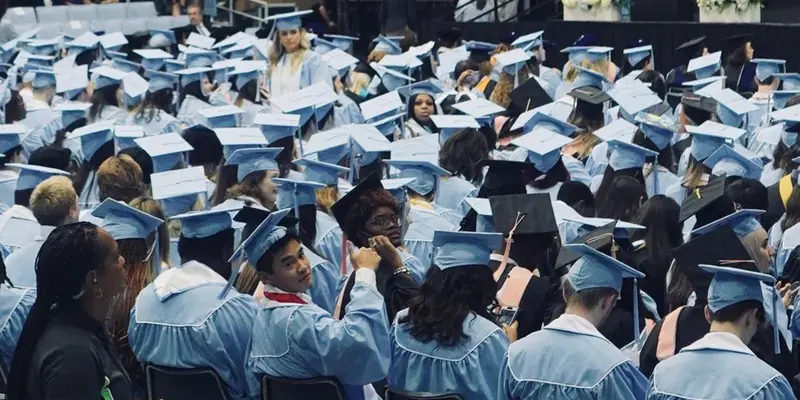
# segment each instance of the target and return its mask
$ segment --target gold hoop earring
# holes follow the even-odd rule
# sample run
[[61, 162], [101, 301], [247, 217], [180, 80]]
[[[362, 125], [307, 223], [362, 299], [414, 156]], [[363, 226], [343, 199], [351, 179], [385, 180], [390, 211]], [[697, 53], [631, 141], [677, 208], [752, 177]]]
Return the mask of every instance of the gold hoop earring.
[[99, 288], [99, 287], [95, 289], [94, 294], [94, 295], [96, 299], [100, 299], [103, 298], [103, 293], [102, 288]]

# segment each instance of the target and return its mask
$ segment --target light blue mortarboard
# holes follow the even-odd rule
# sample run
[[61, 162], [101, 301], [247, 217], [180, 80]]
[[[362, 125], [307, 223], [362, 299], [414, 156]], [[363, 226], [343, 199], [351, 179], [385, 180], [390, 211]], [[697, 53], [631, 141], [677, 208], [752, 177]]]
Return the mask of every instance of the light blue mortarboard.
[[[765, 293], [762, 289], [762, 282], [771, 288], [772, 318], [771, 323], [774, 334], [774, 354], [780, 353], [780, 340], [775, 303], [781, 299], [775, 288], [776, 279], [771, 275], [738, 268], [700, 264], [699, 267], [703, 270], [714, 275], [709, 287], [707, 297], [709, 309], [714, 313], [727, 307], [748, 300], [754, 300], [765, 304]], [[764, 308], [770, 308], [766, 304]]]
[[565, 48], [560, 51], [562, 53], [568, 53], [568, 58], [571, 63], [576, 66], [584, 60], [588, 59], [588, 50], [593, 46], [571, 46]]
[[142, 64], [145, 69], [154, 70], [160, 70], [165, 64], [167, 59], [175, 58], [171, 54], [164, 51], [160, 49], [136, 49], [138, 50], [133, 50], [135, 53], [142, 57]]
[[123, 60], [127, 60], [127, 54], [115, 51], [109, 50], [105, 50], [104, 52], [108, 59], [115, 60], [119, 59]]
[[151, 36], [150, 41], [151, 44], [155, 45], [151, 47], [166, 47], [172, 44], [177, 43], [176, 38], [174, 31], [170, 30], [158, 29], [150, 29], [149, 32]]
[[314, 51], [319, 54], [323, 55], [335, 49], [339, 49], [337, 45], [329, 41], [319, 37], [314, 39]]
[[757, 106], [746, 99], [733, 90], [727, 88], [720, 91], [716, 91], [711, 95], [717, 102], [717, 106], [716, 113], [722, 123], [729, 126], [737, 127], [741, 127], [747, 114], [758, 110]]
[[575, 66], [577, 70], [577, 75], [573, 83], [573, 89], [576, 89], [587, 86], [591, 86], [600, 89], [604, 89], [611, 83], [604, 75], [595, 71], [581, 67]]
[[70, 42], [65, 44], [65, 46], [68, 50], [68, 55], [78, 54], [86, 50], [95, 48], [99, 44], [99, 40], [98, 36], [91, 32], [85, 32]]
[[391, 55], [396, 55], [401, 54], [402, 50], [397, 40], [381, 35], [372, 41], [375, 43], [374, 51], [384, 52]]
[[24, 46], [25, 50], [32, 54], [37, 55], [51, 55], [57, 51], [60, 45], [60, 41], [57, 39], [53, 39], [49, 40], [35, 40], [27, 42]]
[[32, 83], [32, 87], [38, 89], [53, 87], [56, 85], [56, 77], [53, 71], [46, 70], [38, 70], [34, 71], [34, 75]]
[[713, 90], [720, 90], [724, 88], [725, 76], [712, 76], [710, 77], [683, 82], [682, 85], [685, 86], [690, 87], [693, 92], [698, 92], [702, 89], [707, 88], [707, 87]]
[[433, 98], [437, 94], [442, 93], [442, 89], [438, 86], [431, 80], [426, 80], [419, 82], [415, 83], [398, 88], [397, 91], [402, 97], [409, 101], [412, 96], [420, 94], [427, 94]]
[[212, 129], [221, 128], [230, 128], [237, 127], [239, 122], [238, 116], [244, 112], [242, 109], [233, 105], [224, 105], [222, 106], [210, 107], [199, 110], [197, 113], [206, 119], [204, 125]]
[[404, 112], [404, 104], [397, 91], [393, 91], [360, 103], [360, 108], [365, 121], [373, 121], [385, 118], [391, 115], [394, 115], [400, 112]]
[[536, 47], [542, 44], [542, 38], [544, 30], [524, 35], [519, 37], [511, 43], [511, 46], [515, 48]]
[[407, 202], [407, 198], [406, 187], [415, 181], [415, 178], [395, 178], [393, 179], [385, 179], [381, 180], [381, 184], [385, 190], [391, 193], [400, 204], [403, 205]]
[[345, 167], [337, 165], [309, 159], [303, 158], [292, 161], [295, 165], [304, 167], [303, 173], [308, 180], [314, 182], [319, 182], [329, 186], [334, 186], [338, 184], [340, 175], [346, 173], [349, 169]]
[[231, 213], [243, 208], [224, 203], [207, 210], [201, 211], [192, 211], [170, 217], [170, 220], [181, 220], [181, 236], [193, 239], [206, 238], [232, 228], [233, 224]]
[[587, 50], [586, 53], [587, 57], [590, 61], [595, 63], [600, 61], [609, 59], [611, 51], [613, 51], [613, 47], [600, 46], [596, 46], [598, 47], [593, 47]]
[[386, 55], [377, 63], [380, 65], [399, 72], [406, 72], [410, 74], [414, 72], [416, 68], [422, 65], [421, 61], [412, 55], [405, 53], [398, 55]]
[[90, 213], [92, 216], [103, 219], [102, 228], [108, 232], [110, 236], [116, 240], [131, 239], [147, 239], [151, 233], [157, 229], [164, 221], [151, 215], [130, 206], [122, 202], [108, 198]]
[[631, 143], [638, 129], [637, 126], [629, 122], [624, 119], [620, 118], [600, 129], [596, 130], [593, 134], [602, 140], [607, 142], [615, 139], [621, 141]]
[[193, 167], [156, 173], [151, 174], [151, 185], [153, 198], [162, 202], [165, 213], [169, 216], [177, 215], [190, 211], [197, 201], [199, 195], [207, 195], [206, 177], [202, 166]]
[[711, 121], [707, 121], [699, 126], [686, 126], [687, 132], [692, 135], [691, 154], [696, 160], [701, 161], [707, 158], [720, 147], [729, 142], [731, 143], [743, 135], [746, 131], [742, 129], [732, 127]]
[[780, 137], [781, 142], [788, 147], [793, 147], [797, 142], [798, 134], [796, 131], [797, 126], [800, 122], [800, 115], [792, 115], [790, 116], [781, 116], [773, 119], [773, 121], [778, 122], [784, 122], [781, 130]]
[[[647, 45], [624, 49], [623, 53], [626, 57], [627, 61], [631, 67], [635, 66], [643, 60], [649, 56], [653, 55], [653, 49], [652, 45]], [[654, 68], [653, 58], [651, 57], [651, 64]]]
[[273, 110], [273, 112], [281, 111], [286, 114], [296, 114], [300, 116], [300, 125], [303, 126], [309, 121], [314, 112], [314, 105], [316, 104], [319, 93], [319, 87], [313, 85], [297, 91], [277, 97], [273, 97], [269, 102], [278, 108]]
[[257, 61], [255, 62], [248, 62], [242, 61], [233, 72], [227, 74], [230, 76], [236, 76], [235, 82], [237, 90], [240, 90], [249, 82], [258, 80], [259, 77], [266, 68], [265, 63]]
[[225, 159], [229, 159], [236, 150], [248, 148], [257, 148], [268, 145], [267, 140], [259, 128], [218, 128], [213, 130], [223, 148], [223, 154]]
[[16, 168], [19, 170], [19, 174], [16, 185], [16, 190], [24, 190], [33, 189], [41, 182], [53, 176], [63, 175], [64, 176], [70, 176], [69, 172], [53, 168], [45, 167], [36, 165], [24, 164], [8, 163], [5, 167]]
[[485, 99], [479, 98], [478, 99], [470, 100], [457, 103], [452, 106], [455, 109], [478, 120], [479, 123], [484, 124], [489, 124], [494, 115], [504, 112], [506, 109], [500, 106], [495, 103]]
[[224, 165], [237, 165], [237, 181], [242, 182], [250, 173], [272, 170], [278, 170], [279, 167], [275, 159], [283, 149], [281, 148], [242, 148], [234, 151], [226, 161]]
[[88, 75], [88, 68], [85, 64], [77, 67], [61, 69], [55, 76], [56, 84], [56, 93], [63, 93], [68, 100], [73, 100], [88, 87], [89, 82]]
[[124, 96], [124, 102], [127, 107], [133, 107], [140, 103], [143, 99], [148, 90], [149, 85], [146, 80], [136, 73], [129, 73], [121, 80]]
[[645, 165], [647, 157], [657, 157], [658, 153], [640, 146], [630, 143], [613, 139], [608, 144], [610, 152], [608, 165], [615, 171], [623, 170], [633, 168], [641, 168]]
[[340, 49], [345, 52], [349, 51], [352, 47], [355, 41], [360, 40], [356, 37], [349, 36], [343, 35], [327, 34], [324, 37], [328, 39]]
[[312, 135], [308, 143], [305, 147], [305, 155], [315, 155], [318, 161], [336, 165], [350, 153], [350, 131], [351, 126], [347, 125], [342, 127], [316, 133]]
[[756, 64], [756, 76], [758, 80], [762, 82], [766, 80], [776, 74], [784, 72], [786, 60], [774, 59], [753, 59], [750, 61]]
[[524, 132], [529, 132], [535, 129], [544, 129], [549, 131], [558, 133], [564, 136], [569, 137], [579, 128], [569, 123], [537, 110], [531, 110], [531, 111], [521, 114], [517, 121], [522, 121]]
[[0, 125], [0, 153], [4, 153], [13, 148], [20, 145], [22, 136], [26, 134], [28, 130], [26, 126], [22, 124], [17, 123], [15, 124], [8, 124]]
[[120, 83], [121, 79], [127, 74], [125, 72], [106, 66], [101, 66], [91, 70], [92, 79], [95, 83], [95, 90]]
[[669, 146], [674, 135], [674, 123], [668, 118], [663, 118], [652, 114], [640, 113], [636, 117], [636, 122], [640, 123], [640, 128], [645, 136], [653, 142], [659, 150], [663, 150], [668, 146]]
[[128, 41], [122, 32], [117, 31], [115, 32], [110, 32], [102, 35], [98, 38], [100, 43], [106, 51], [116, 51], [124, 45], [128, 43]]
[[128, 148], [137, 146], [135, 139], [144, 137], [144, 131], [142, 126], [136, 125], [118, 125], [114, 127], [114, 136], [116, 137], [119, 149], [123, 150]]
[[141, 65], [124, 59], [112, 59], [111, 66], [113, 68], [127, 73], [136, 72], [141, 68]]
[[439, 141], [441, 144], [445, 143], [448, 139], [456, 133], [464, 129], [472, 128], [473, 129], [479, 129], [480, 125], [476, 119], [470, 116], [464, 115], [431, 115], [430, 118], [434, 125], [440, 130], [439, 135]]
[[148, 86], [148, 91], [152, 93], [165, 89], [174, 89], [179, 77], [175, 74], [164, 72], [149, 70], [145, 70], [145, 77], [149, 79]]
[[490, 202], [488, 198], [483, 198], [472, 197], [464, 199], [472, 209], [476, 211], [477, 215], [476, 226], [476, 232], [485, 233], [492, 233], [496, 232], [496, 228], [494, 226], [493, 217], [493, 213]]
[[323, 84], [318, 84], [322, 90], [316, 97], [316, 101], [314, 103], [314, 114], [315, 120], [318, 124], [332, 109], [341, 96], [333, 90], [330, 86]]
[[499, 233], [489, 233], [455, 232], [435, 230], [432, 244], [435, 249], [434, 252], [433, 264], [442, 270], [455, 267], [470, 266], [488, 266], [492, 252], [503, 247], [503, 235]]
[[370, 65], [378, 74], [385, 88], [389, 91], [393, 91], [407, 84], [407, 82], [414, 82], [415, 79], [392, 69], [388, 68], [373, 62]]
[[403, 160], [391, 159], [383, 161], [387, 164], [399, 170], [396, 178], [415, 178], [415, 181], [407, 185], [408, 188], [423, 196], [430, 194], [434, 190], [440, 176], [451, 176], [448, 171], [430, 162], [422, 160]]
[[166, 72], [170, 72], [173, 73], [178, 70], [185, 69], [186, 67], [184, 62], [180, 60], [166, 60], [165, 69]]
[[252, 58], [254, 55], [254, 46], [252, 42], [243, 42], [231, 47], [223, 50], [222, 55], [229, 59], [237, 59]]
[[214, 45], [216, 40], [212, 37], [199, 34], [195, 32], [191, 32], [186, 40], [186, 45], [208, 50], [212, 49]]
[[634, 122], [636, 114], [648, 108], [663, 103], [662, 99], [641, 81], [634, 80], [623, 86], [618, 85], [606, 93], [620, 105], [620, 113], [624, 118], [630, 122]]
[[182, 86], [186, 86], [193, 82], [197, 81], [201, 81], [213, 69], [206, 67], [198, 67], [194, 68], [190, 68], [178, 70], [174, 71], [174, 73], [180, 76], [180, 82]]
[[295, 114], [258, 113], [254, 120], [254, 124], [260, 127], [261, 133], [268, 143], [272, 143], [278, 140], [288, 137], [293, 137], [295, 133], [301, 125], [301, 115]]
[[312, 205], [316, 207], [316, 190], [326, 188], [325, 184], [317, 182], [278, 178], [271, 180], [278, 185], [277, 208], [290, 208], [294, 209], [295, 218], [299, 218], [299, 207], [308, 205]]
[[717, 150], [703, 162], [706, 165], [712, 170], [712, 175], [719, 176], [724, 175], [727, 177], [739, 177], [758, 180], [760, 178], [763, 168], [738, 152], [734, 149], [728, 146], [722, 146]]
[[706, 78], [710, 77], [718, 71], [721, 67], [721, 52], [719, 51], [707, 55], [690, 60], [687, 67], [687, 72], [694, 72], [698, 79]]
[[781, 81], [783, 90], [800, 90], [800, 73], [794, 72], [790, 73], [776, 73], [772, 75], [778, 77]]
[[784, 108], [789, 100], [794, 97], [800, 95], [800, 90], [784, 90], [782, 91], [776, 91], [772, 92], [772, 97], [774, 108], [779, 110]]
[[70, 102], [67, 102], [56, 105], [53, 109], [55, 111], [60, 111], [61, 113], [62, 126], [66, 127], [78, 120], [84, 118], [88, 118], [88, 114], [91, 107], [91, 103]]
[[112, 134], [114, 123], [113, 121], [102, 121], [78, 128], [68, 134], [67, 139], [71, 140], [77, 138], [79, 138], [84, 160], [89, 161], [98, 149], [106, 143], [114, 139]]
[[695, 229], [691, 233], [692, 236], [703, 235], [710, 232], [719, 227], [726, 225], [732, 228], [738, 237], [742, 239], [749, 234], [762, 227], [757, 218], [766, 212], [762, 210], [746, 209], [742, 209], [703, 226]]
[[512, 50], [500, 53], [494, 56], [497, 66], [502, 69], [503, 72], [515, 77], [515, 84], [516, 82], [516, 74], [524, 67], [526, 62], [532, 57], [522, 49], [514, 49]]
[[166, 133], [161, 135], [149, 136], [133, 140], [136, 144], [146, 152], [151, 157], [153, 164], [153, 172], [157, 173], [171, 170], [181, 161], [184, 153], [194, 149], [179, 133]]
[[348, 53], [339, 49], [334, 49], [324, 55], [323, 58], [327, 63], [330, 68], [338, 74], [340, 78], [343, 78], [350, 70], [352, 66], [357, 64], [359, 60]]
[[533, 163], [535, 168], [542, 173], [546, 173], [552, 169], [561, 158], [561, 148], [566, 145], [572, 142], [573, 140], [558, 133], [542, 129], [534, 129], [533, 131], [514, 140], [510, 143], [528, 150], [528, 159]]
[[302, 17], [312, 13], [312, 10], [304, 10], [270, 16], [266, 18], [267, 21], [274, 20], [274, 30], [281, 31], [285, 31], [299, 29], [302, 27]]
[[397, 114], [386, 117], [380, 120], [373, 122], [368, 123], [377, 129], [385, 136], [390, 136], [397, 131], [397, 122], [401, 122], [402, 118], [407, 114], [401, 112]]
[[211, 66], [214, 62], [218, 60], [218, 56], [215, 52], [207, 50], [193, 48], [189, 48], [194, 50], [185, 53], [185, 62], [187, 67], [190, 68], [207, 67]]
[[349, 142], [351, 150], [351, 160], [357, 160], [352, 164], [368, 165], [375, 161], [380, 153], [391, 151], [390, 142], [384, 135], [373, 126], [363, 125], [352, 125], [347, 128], [350, 134]]

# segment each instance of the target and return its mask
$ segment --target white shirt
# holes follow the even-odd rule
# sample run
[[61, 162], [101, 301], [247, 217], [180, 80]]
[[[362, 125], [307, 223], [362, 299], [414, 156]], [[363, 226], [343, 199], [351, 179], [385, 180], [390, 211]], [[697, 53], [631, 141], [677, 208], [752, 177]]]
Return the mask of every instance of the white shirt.
[[196, 26], [199, 33], [205, 36], [210, 36], [210, 33], [206, 27], [201, 23]]
[[270, 81], [271, 97], [277, 97], [299, 91], [300, 89], [300, 84], [302, 65], [298, 66], [297, 70], [293, 73], [292, 70], [291, 61], [284, 55], [272, 72]]

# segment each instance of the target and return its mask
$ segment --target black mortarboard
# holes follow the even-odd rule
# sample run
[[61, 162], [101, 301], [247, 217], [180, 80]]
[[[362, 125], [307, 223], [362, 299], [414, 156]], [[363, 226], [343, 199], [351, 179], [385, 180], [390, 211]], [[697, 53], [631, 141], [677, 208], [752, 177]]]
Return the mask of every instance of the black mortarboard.
[[711, 119], [712, 114], [716, 111], [717, 102], [713, 99], [707, 97], [699, 96], [693, 93], [686, 91], [681, 98], [681, 102], [684, 106], [683, 109], [687, 116], [697, 125], [699, 125], [708, 120]]
[[610, 96], [602, 90], [598, 88], [591, 86], [585, 86], [574, 90], [569, 93], [570, 96], [577, 99], [577, 100], [585, 102], [592, 105], [602, 105], [606, 101], [610, 100]]
[[[725, 175], [711, 179], [707, 185], [697, 188], [694, 192], [687, 194], [681, 205], [679, 218], [679, 222], [683, 222], [692, 216], [697, 214], [709, 207], [716, 206], [715, 202], [720, 199], [725, 195]], [[703, 226], [696, 224], [696, 228]]]
[[529, 79], [509, 93], [511, 103], [509, 107], [517, 115], [529, 110], [551, 103], [552, 99], [536, 80], [537, 79]]
[[757, 88], [754, 88], [755, 83], [756, 73], [757, 64], [752, 62], [748, 62], [743, 65], [739, 78], [737, 82], [737, 86], [735, 90], [739, 93], [749, 93], [753, 92]]
[[[613, 235], [617, 222], [614, 221], [606, 225], [596, 228], [588, 233], [571, 241], [569, 244], [586, 244], [594, 249], [602, 252], [608, 254], [614, 239]], [[556, 270], [573, 263], [584, 255], [575, 252], [563, 246], [559, 253], [554, 267]]]
[[674, 110], [680, 103], [681, 105], [682, 98], [682, 94], [680, 93], [672, 92], [668, 92], [666, 98], [667, 104]]
[[376, 77], [377, 73], [368, 63], [361, 61], [356, 64], [356, 65], [354, 69], [354, 72], [358, 72], [367, 74], [371, 77]]
[[680, 45], [676, 50], [678, 56], [678, 60], [681, 65], [687, 65], [691, 59], [699, 57], [702, 53], [703, 49], [705, 46], [705, 41], [706, 37], [705, 36], [697, 38], [688, 41]]
[[487, 160], [480, 161], [479, 166], [489, 166], [481, 188], [491, 189], [492, 193], [497, 193], [498, 189], [507, 188], [508, 191], [503, 192], [503, 194], [522, 194], [526, 193], [526, 184], [542, 174], [531, 164], [533, 163], [505, 160]]
[[748, 42], [750, 42], [752, 38], [752, 34], [738, 34], [736, 35], [730, 36], [723, 39], [725, 54], [728, 55], [738, 49], [742, 47]]
[[663, 103], [659, 103], [647, 109], [647, 113], [655, 115], [660, 116], [671, 110], [671, 106], [668, 104]]
[[[259, 207], [245, 206], [237, 212], [233, 218], [234, 221], [246, 224], [242, 232], [249, 234], [265, 220], [270, 215], [271, 211], [265, 208]], [[290, 215], [287, 215], [277, 224], [285, 227], [294, 227], [298, 223], [297, 219]], [[243, 241], [247, 237], [242, 237]]]
[[378, 189], [383, 189], [380, 173], [376, 171], [365, 178], [358, 184], [331, 206], [331, 210], [339, 225], [346, 230], [346, 217], [348, 213], [358, 201], [361, 195], [368, 191]]
[[550, 197], [546, 194], [514, 194], [516, 195], [494, 196], [489, 198], [492, 211], [493, 224], [496, 230], [505, 234], [509, 233], [516, 223], [518, 215], [521, 219], [515, 230], [515, 235], [525, 235], [558, 232], [558, 226], [554, 214]]
[[71, 153], [70, 149], [52, 146], [44, 146], [32, 152], [28, 160], [28, 164], [64, 170], [68, 170], [70, 166]]
[[[728, 264], [720, 261], [729, 260], [751, 260], [751, 257], [736, 234], [729, 226], [723, 225], [704, 235], [697, 237], [686, 243], [672, 250], [677, 266], [678, 271], [684, 274], [688, 279], [697, 297], [696, 304], [707, 304], [707, 291], [714, 275], [704, 271], [697, 265], [702, 264], [717, 265]], [[755, 264], [741, 263], [741, 268], [756, 271]]]
[[450, 28], [437, 31], [437, 37], [444, 42], [449, 43], [456, 43], [462, 40], [463, 36], [461, 31], [456, 28], [452, 27]]

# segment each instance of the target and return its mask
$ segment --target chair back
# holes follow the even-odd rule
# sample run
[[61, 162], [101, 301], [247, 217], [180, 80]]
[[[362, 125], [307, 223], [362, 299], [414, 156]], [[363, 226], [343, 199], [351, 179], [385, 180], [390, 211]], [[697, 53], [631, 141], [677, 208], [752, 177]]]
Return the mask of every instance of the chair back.
[[43, 7], [36, 7], [36, 13], [38, 17], [38, 21], [45, 23], [63, 23], [69, 21], [67, 10], [67, 6], [47, 6]]
[[15, 25], [22, 24], [35, 24], [38, 22], [34, 7], [13, 7], [8, 9], [3, 19], [4, 20]]
[[67, 7], [67, 11], [68, 17], [70, 21], [87, 21], [91, 22], [99, 18], [97, 7], [99, 7], [95, 4], [75, 4]]
[[148, 400], [178, 400], [182, 399], [203, 400], [228, 400], [228, 393], [217, 373], [213, 370], [208, 368], [190, 369], [179, 369], [150, 365], [146, 365], [145, 370]]
[[448, 394], [439, 394], [419, 392], [406, 392], [390, 389], [388, 389], [386, 395], [386, 400], [464, 400], [459, 394], [450, 393]]
[[333, 400], [345, 400], [344, 389], [337, 379], [329, 377], [325, 377], [306, 379], [296, 379], [280, 378], [268, 376], [263, 376], [261, 380], [262, 384], [262, 400], [287, 400], [310, 399]]

